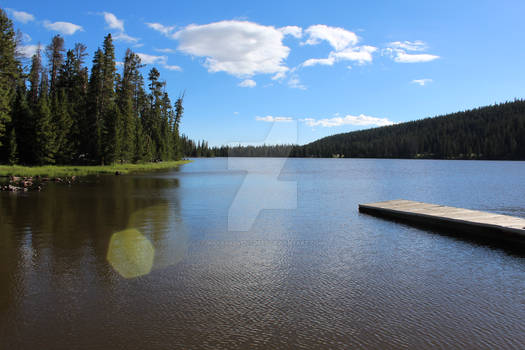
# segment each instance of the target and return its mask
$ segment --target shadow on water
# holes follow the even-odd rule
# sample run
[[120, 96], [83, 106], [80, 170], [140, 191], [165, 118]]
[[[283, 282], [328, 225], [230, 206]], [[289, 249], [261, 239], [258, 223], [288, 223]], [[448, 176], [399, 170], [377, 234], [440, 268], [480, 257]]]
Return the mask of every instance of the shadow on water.
[[[147, 274], [153, 269], [162, 268], [179, 263], [184, 256], [187, 248], [187, 231], [181, 218], [178, 192], [179, 180], [169, 175], [143, 176], [137, 175], [88, 177], [81, 183], [71, 186], [51, 183], [41, 192], [13, 193], [0, 193], [0, 314], [5, 313], [12, 307], [25, 301], [24, 297], [35, 291], [49, 296], [58, 288], [70, 288], [72, 278], [84, 279], [88, 283], [95, 280], [101, 285], [95, 286], [91, 284], [89, 288], [104, 288], [104, 284], [109, 286], [122, 277], [131, 278]], [[76, 271], [77, 276], [70, 275]]]
[[511, 256], [521, 258], [525, 258], [525, 241], [507, 237], [503, 237], [501, 233], [481, 230], [476, 231], [468, 230], [461, 230], [444, 227], [435, 224], [416, 222], [410, 220], [397, 217], [391, 217], [385, 218], [384, 215], [369, 213], [361, 213], [358, 215], [371, 216], [380, 220], [386, 220], [394, 222], [404, 226], [417, 228], [429, 235], [437, 234], [458, 241], [466, 242], [473, 245], [480, 246], [501, 251]]

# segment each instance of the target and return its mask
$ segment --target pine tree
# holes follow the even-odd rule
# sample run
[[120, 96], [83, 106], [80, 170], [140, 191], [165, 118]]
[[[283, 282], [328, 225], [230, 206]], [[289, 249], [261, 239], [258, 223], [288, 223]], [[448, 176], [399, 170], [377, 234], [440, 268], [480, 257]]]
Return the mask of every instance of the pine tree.
[[130, 49], [127, 49], [124, 61], [123, 75], [117, 90], [117, 102], [120, 110], [122, 126], [119, 130], [119, 137], [122, 141], [119, 155], [119, 159], [131, 161], [134, 157], [135, 149], [136, 125], [139, 121], [138, 109], [134, 99], [136, 95], [137, 84], [142, 85], [142, 77], [139, 70], [143, 66], [138, 55], [134, 54]]
[[62, 67], [64, 59], [64, 39], [59, 35], [55, 35], [52, 39], [51, 43], [46, 47], [46, 55], [48, 60], [50, 76], [50, 96], [53, 97], [57, 92], [57, 84], [58, 80], [59, 72]]
[[67, 97], [65, 90], [61, 89], [59, 93], [55, 94], [52, 98], [52, 105], [53, 117], [52, 121], [54, 126], [55, 136], [56, 158], [57, 163], [62, 164], [67, 164], [71, 162], [71, 155], [73, 150], [73, 146], [70, 134], [72, 131], [73, 122], [69, 113]]
[[40, 78], [42, 70], [41, 57], [40, 48], [38, 48], [36, 52], [32, 57], [32, 62], [29, 74], [29, 81], [30, 85], [29, 96], [29, 102], [32, 107], [36, 106], [38, 102], [40, 83]]
[[7, 125], [10, 123], [11, 119], [12, 106], [16, 92], [17, 81], [19, 77], [19, 63], [16, 58], [16, 39], [15, 34], [11, 20], [7, 16], [4, 10], [0, 8], [0, 146], [2, 146], [2, 140], [5, 135]]
[[71, 126], [68, 135], [68, 142], [70, 146], [70, 157], [71, 161], [79, 161], [81, 156], [85, 151], [82, 147], [84, 135], [81, 131], [87, 130], [88, 126], [86, 119], [86, 103], [88, 75], [87, 74], [87, 68], [83, 67], [86, 47], [78, 42], [73, 50], [67, 50], [66, 59], [61, 68], [59, 73], [57, 85], [58, 91], [65, 93], [65, 102], [67, 107], [67, 111], [71, 120]]
[[175, 103], [175, 112], [174, 127], [173, 125], [174, 131], [174, 143], [176, 148], [175, 155], [175, 159], [178, 159], [183, 156], [184, 152], [182, 145], [182, 141], [179, 136], [179, 127], [184, 111], [183, 102], [185, 94], [184, 92], [177, 100]]
[[114, 48], [111, 33], [105, 37], [103, 47], [102, 74], [102, 90], [101, 94], [102, 104], [102, 115], [103, 119], [102, 128], [102, 164], [115, 162], [116, 154], [120, 153], [120, 147], [121, 141], [118, 137], [117, 127], [121, 125], [120, 118], [116, 104], [115, 97], [116, 66]]
[[13, 126], [16, 130], [16, 134], [18, 157], [21, 163], [26, 164], [30, 164], [35, 162], [35, 155], [34, 157], [35, 145], [30, 141], [35, 140], [35, 123], [32, 110], [29, 106], [27, 99], [27, 94], [25, 86], [19, 86], [14, 106], [13, 117]]
[[102, 90], [103, 84], [102, 67], [104, 58], [102, 50], [98, 49], [95, 54], [93, 60], [93, 64], [89, 81], [87, 98], [86, 103], [86, 107], [87, 113], [85, 122], [83, 126], [84, 130], [83, 147], [83, 152], [87, 157], [88, 159], [100, 162], [102, 158], [102, 140], [103, 118]]
[[49, 105], [49, 98], [47, 93], [48, 89], [47, 82], [47, 72], [42, 72], [41, 85], [41, 92], [37, 106], [35, 143], [36, 147], [36, 160], [38, 165], [51, 164], [55, 164], [55, 154], [56, 152], [54, 126], [53, 128], [51, 111]]
[[163, 89], [166, 83], [159, 80], [160, 74], [158, 70], [154, 67], [150, 71], [148, 76], [150, 92], [149, 98], [150, 102], [150, 107], [146, 115], [144, 128], [148, 133], [151, 139], [153, 148], [153, 159], [156, 160], [162, 159], [165, 151], [165, 143], [162, 137], [162, 103]]

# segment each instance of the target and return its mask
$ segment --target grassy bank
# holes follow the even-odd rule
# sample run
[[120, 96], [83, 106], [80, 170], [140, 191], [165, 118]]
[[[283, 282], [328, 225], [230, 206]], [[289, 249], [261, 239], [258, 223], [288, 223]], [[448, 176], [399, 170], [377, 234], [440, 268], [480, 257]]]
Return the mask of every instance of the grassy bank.
[[16, 165], [12, 166], [4, 165], [0, 165], [0, 176], [21, 176], [25, 177], [34, 176], [62, 177], [67, 176], [82, 176], [100, 174], [114, 174], [117, 172], [124, 174], [131, 172], [149, 171], [172, 168], [191, 162], [188, 160], [182, 160], [178, 161], [171, 161], [154, 163], [132, 164], [119, 164], [100, 166], [76, 166], [72, 165], [68, 166], [20, 166]]

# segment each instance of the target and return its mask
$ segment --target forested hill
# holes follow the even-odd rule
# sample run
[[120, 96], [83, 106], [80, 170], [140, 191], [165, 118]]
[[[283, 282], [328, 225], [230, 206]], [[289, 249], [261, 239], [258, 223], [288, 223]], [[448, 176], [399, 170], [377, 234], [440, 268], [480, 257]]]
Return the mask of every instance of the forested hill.
[[291, 156], [308, 157], [335, 157], [339, 156], [350, 157], [377, 158], [426, 158], [449, 159], [496, 159], [525, 160], [525, 100], [514, 101], [441, 116], [388, 126], [330, 136], [300, 147], [293, 147]]

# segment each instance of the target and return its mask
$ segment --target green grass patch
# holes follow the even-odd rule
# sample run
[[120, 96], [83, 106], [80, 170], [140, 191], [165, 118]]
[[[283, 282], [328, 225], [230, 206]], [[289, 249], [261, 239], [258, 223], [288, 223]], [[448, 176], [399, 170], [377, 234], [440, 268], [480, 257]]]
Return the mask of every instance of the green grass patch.
[[117, 164], [101, 166], [76, 166], [72, 165], [60, 166], [54, 166], [50, 165], [46, 166], [20, 166], [16, 165], [12, 166], [4, 165], [0, 165], [0, 176], [21, 176], [25, 177], [36, 176], [59, 177], [70, 176], [83, 176], [101, 174], [114, 174], [118, 171], [122, 174], [126, 174], [132, 172], [140, 172], [157, 170], [173, 168], [191, 162], [190, 160], [181, 160], [179, 161], [171, 161], [151, 163], [131, 164]]

